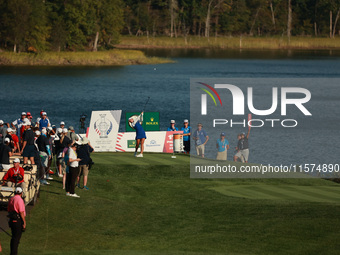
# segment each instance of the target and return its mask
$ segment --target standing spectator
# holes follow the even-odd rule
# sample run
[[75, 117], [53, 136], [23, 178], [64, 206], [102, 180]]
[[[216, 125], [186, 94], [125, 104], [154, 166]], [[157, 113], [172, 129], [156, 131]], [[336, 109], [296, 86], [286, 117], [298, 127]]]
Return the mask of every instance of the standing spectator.
[[67, 135], [66, 135], [68, 138], [74, 142], [79, 140], [79, 139], [74, 130], [73, 126], [69, 126]]
[[51, 169], [52, 162], [53, 158], [55, 155], [55, 149], [54, 145], [55, 133], [56, 130], [51, 127], [48, 127], [47, 130], [47, 137], [49, 142], [51, 153], [51, 157], [49, 158], [48, 167], [48, 173], [51, 175], [55, 174], [54, 173]]
[[44, 128], [46, 128], [51, 126], [49, 119], [47, 117], [47, 113], [45, 112], [43, 112], [41, 116], [41, 118], [38, 123], [37, 122], [40, 131]]
[[78, 196], [75, 192], [75, 185], [77, 177], [79, 173], [79, 162], [81, 159], [77, 157], [76, 148], [77, 150], [76, 143], [72, 143], [70, 148], [68, 151], [68, 162], [69, 167], [67, 176], [66, 177], [66, 195], [69, 196], [78, 198], [81, 196]]
[[3, 143], [3, 139], [4, 141], [6, 134], [7, 136], [7, 124], [6, 126], [3, 120], [0, 120], [0, 144]]
[[184, 120], [184, 125], [181, 129], [182, 132], [183, 130], [183, 137], [184, 147], [184, 151], [189, 154], [190, 152], [190, 143], [191, 127], [190, 128], [189, 123], [187, 119]]
[[7, 128], [7, 133], [5, 137], [6, 139], [7, 137], [10, 141], [10, 144], [9, 145], [13, 152], [14, 148], [14, 144], [12, 136], [11, 137], [12, 130], [11, 128]]
[[29, 122], [30, 122], [27, 117], [26, 119], [25, 117], [24, 122], [21, 126], [20, 130], [17, 130], [17, 135], [19, 132], [19, 136], [18, 134], [19, 138], [20, 145], [22, 148], [23, 142], [23, 135], [24, 131], [29, 127], [25, 124]]
[[234, 161], [238, 161], [239, 157], [243, 163], [243, 158], [246, 163], [248, 162], [249, 154], [249, 144], [248, 140], [250, 132], [250, 130], [249, 128], [247, 135], [247, 136], [244, 135], [246, 134], [242, 132], [240, 135], [240, 139], [239, 139], [237, 148], [237, 152], [234, 157]]
[[11, 135], [14, 145], [14, 151], [12, 152], [16, 153], [16, 152], [20, 153], [20, 148], [19, 139], [17, 135], [16, 134], [16, 130], [14, 129], [12, 129]]
[[21, 187], [16, 187], [14, 197], [10, 198], [8, 205], [9, 219], [9, 225], [11, 229], [12, 233], [12, 236], [10, 244], [10, 253], [11, 255], [18, 254], [18, 248], [22, 233], [26, 228], [26, 221], [25, 219], [26, 215], [25, 206], [24, 202], [22, 198], [23, 194], [23, 191]]
[[20, 160], [19, 158], [15, 158], [13, 162], [14, 166], [15, 167], [10, 168], [3, 177], [2, 179], [3, 183], [2, 186], [6, 185], [9, 187], [15, 187], [20, 186], [23, 190], [23, 197], [24, 197], [26, 190], [26, 184], [24, 180], [24, 170], [21, 166], [20, 168]]
[[[42, 170], [41, 182], [41, 183], [46, 184], [50, 184], [46, 181], [54, 178], [50, 177], [49, 178], [48, 166], [49, 160], [51, 157], [51, 150], [49, 141], [47, 137], [47, 133], [46, 129], [42, 129], [41, 134], [38, 138], [37, 137], [36, 144], [37, 144], [40, 158], [41, 164], [40, 166]], [[43, 178], [46, 176], [45, 181]], [[38, 132], [40, 131], [35, 131]]]
[[4, 141], [4, 143], [0, 145], [0, 161], [2, 168], [3, 169], [7, 170], [10, 169], [10, 160], [9, 160], [12, 155], [12, 150], [9, 145], [10, 143], [10, 142], [9, 138], [5, 138]]
[[178, 131], [178, 129], [179, 128], [175, 127], [175, 120], [171, 120], [170, 123], [170, 127], [168, 127], [167, 131]]
[[90, 143], [86, 137], [84, 137], [82, 141], [82, 145], [79, 146], [77, 151], [78, 155], [78, 156], [81, 160], [79, 163], [79, 173], [77, 179], [77, 186], [80, 187], [80, 178], [82, 174], [83, 176], [83, 185], [85, 190], [89, 190], [88, 186], [87, 188], [88, 175], [91, 161], [90, 154], [90, 153], [94, 151], [94, 150]]
[[61, 129], [65, 128], [65, 122], [63, 121], [60, 122], [60, 127]]
[[34, 158], [36, 153], [36, 150], [34, 144], [34, 139], [35, 137], [33, 131], [31, 127], [31, 121], [30, 123], [29, 121], [25, 123], [26, 127], [26, 129], [23, 134], [23, 146], [21, 150], [21, 154], [23, 155], [24, 159], [24, 164], [27, 164], [28, 162], [28, 158], [30, 158], [31, 164], [35, 164]]
[[58, 172], [59, 170], [58, 176], [63, 178], [63, 188], [65, 188], [66, 182], [66, 173], [65, 154], [64, 149], [68, 147], [71, 141], [66, 135], [68, 131], [66, 128], [63, 128], [61, 133], [58, 142], [56, 143], [58, 164]]
[[33, 117], [30, 112], [27, 112], [27, 116], [26, 116], [28, 120], [32, 122]]
[[11, 126], [14, 128], [16, 128], [18, 137], [20, 136], [19, 132], [25, 121], [26, 115], [27, 117], [26, 112], [22, 112], [21, 115], [22, 116], [18, 119], [17, 119], [11, 123]]
[[220, 139], [217, 139], [216, 147], [218, 150], [216, 159], [219, 160], [227, 160], [227, 151], [229, 148], [229, 144], [228, 140], [225, 139], [225, 133], [222, 132], [220, 136]]
[[203, 127], [203, 126], [200, 122], [197, 127], [197, 129], [194, 133], [193, 138], [195, 140], [196, 148], [197, 155], [202, 157], [203, 158], [204, 158], [205, 150], [205, 146], [209, 139], [209, 137], [206, 132], [206, 131], [202, 129]]

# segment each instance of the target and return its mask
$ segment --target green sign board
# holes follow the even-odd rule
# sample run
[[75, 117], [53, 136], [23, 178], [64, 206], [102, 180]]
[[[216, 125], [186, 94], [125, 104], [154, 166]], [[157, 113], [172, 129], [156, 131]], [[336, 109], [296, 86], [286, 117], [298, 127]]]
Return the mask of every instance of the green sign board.
[[135, 148], [136, 146], [136, 140], [128, 140], [127, 143], [127, 147], [130, 148]]
[[[145, 112], [143, 116], [143, 120], [142, 127], [143, 127], [145, 131], [160, 131], [160, 121], [159, 112]], [[140, 112], [127, 112], [126, 115], [126, 132], [134, 132], [135, 130], [129, 126], [128, 121], [128, 120], [131, 116], [135, 115], [139, 116]]]

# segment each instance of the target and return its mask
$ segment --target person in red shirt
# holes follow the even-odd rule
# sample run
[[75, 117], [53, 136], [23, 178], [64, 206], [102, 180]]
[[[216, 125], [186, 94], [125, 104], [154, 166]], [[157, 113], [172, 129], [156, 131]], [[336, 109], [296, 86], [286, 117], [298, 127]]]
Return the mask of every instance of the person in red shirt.
[[12, 233], [12, 236], [10, 244], [10, 255], [14, 255], [18, 254], [18, 248], [22, 233], [26, 228], [26, 219], [25, 221], [26, 214], [24, 200], [23, 202], [22, 195], [23, 191], [21, 187], [16, 187], [14, 197], [10, 198], [8, 205], [9, 219], [9, 225], [11, 229]]
[[19, 166], [20, 162], [19, 158], [15, 158], [13, 162], [14, 166], [15, 167], [10, 168], [4, 176], [2, 180], [3, 182], [2, 186], [7, 184], [8, 187], [20, 186], [23, 190], [24, 195], [26, 190], [26, 185], [24, 181], [24, 170], [20, 165]]
[[16, 133], [16, 130], [14, 129], [12, 129], [12, 132], [10, 134], [12, 138], [14, 146], [14, 153], [17, 152], [21, 153], [20, 152], [20, 148], [18, 135], [17, 137]]

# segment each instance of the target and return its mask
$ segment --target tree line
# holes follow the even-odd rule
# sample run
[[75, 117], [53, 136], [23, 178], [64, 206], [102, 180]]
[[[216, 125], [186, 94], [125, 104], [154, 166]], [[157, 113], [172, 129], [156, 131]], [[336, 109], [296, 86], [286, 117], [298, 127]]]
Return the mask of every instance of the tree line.
[[165, 36], [174, 37], [191, 35], [204, 37], [223, 36], [319, 36], [334, 38], [339, 32], [340, 0], [197, 0], [54, 0], [0, 0], [0, 47], [4, 49], [10, 49], [15, 52], [51, 50], [55, 51], [68, 50], [91, 50], [95, 51], [99, 48], [109, 49], [119, 42], [120, 34], [126, 34], [136, 36], [144, 35], [149, 36]]

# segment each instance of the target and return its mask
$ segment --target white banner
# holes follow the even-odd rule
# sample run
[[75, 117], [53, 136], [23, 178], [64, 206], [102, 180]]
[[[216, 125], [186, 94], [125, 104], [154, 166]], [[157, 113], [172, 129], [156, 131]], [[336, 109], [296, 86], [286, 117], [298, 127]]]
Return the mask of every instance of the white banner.
[[91, 144], [96, 152], [115, 151], [117, 136], [119, 128], [120, 121], [122, 110], [111, 110], [109, 111], [92, 111], [90, 125], [89, 129], [88, 138], [90, 140]]
[[[173, 133], [183, 133], [183, 131], [177, 131], [173, 132], [169, 131], [150, 131], [145, 133], [147, 138], [145, 141], [144, 146], [144, 152], [158, 152], [173, 153]], [[126, 152], [134, 152], [136, 143], [135, 139], [136, 133], [134, 132], [125, 132], [123, 133], [118, 133], [116, 146], [115, 147], [115, 151]]]

